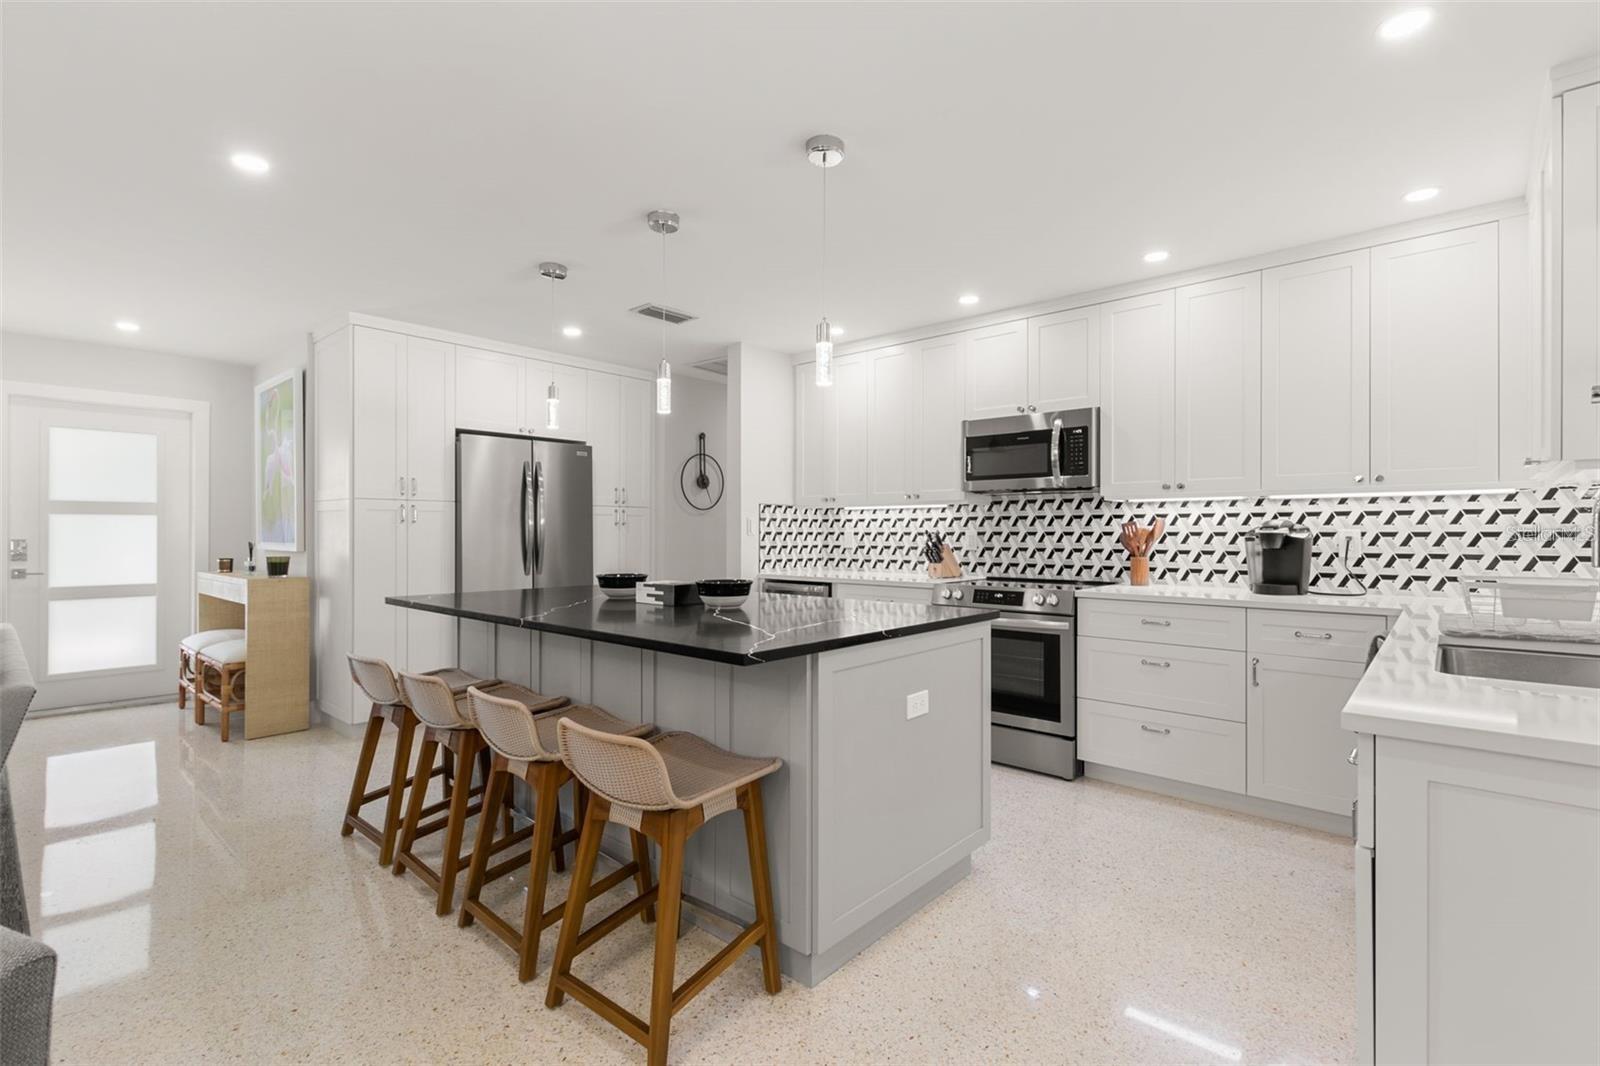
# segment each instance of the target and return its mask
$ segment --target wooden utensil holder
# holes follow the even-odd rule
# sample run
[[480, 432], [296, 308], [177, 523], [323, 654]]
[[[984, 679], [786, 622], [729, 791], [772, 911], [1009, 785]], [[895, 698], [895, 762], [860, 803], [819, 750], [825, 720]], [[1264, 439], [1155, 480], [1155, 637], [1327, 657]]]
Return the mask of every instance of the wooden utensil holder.
[[1130, 558], [1129, 575], [1130, 584], [1134, 586], [1148, 586], [1150, 581], [1149, 562], [1148, 556], [1135, 556]]

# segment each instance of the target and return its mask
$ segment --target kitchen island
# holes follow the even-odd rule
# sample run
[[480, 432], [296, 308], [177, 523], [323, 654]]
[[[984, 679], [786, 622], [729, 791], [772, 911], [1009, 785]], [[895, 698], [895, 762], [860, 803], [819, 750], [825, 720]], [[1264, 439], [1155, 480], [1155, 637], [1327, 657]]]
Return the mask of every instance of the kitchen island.
[[[574, 587], [388, 598], [392, 606], [457, 617], [462, 668], [598, 705], [623, 718], [696, 734], [740, 754], [780, 756], [785, 764], [765, 784], [765, 812], [783, 972], [812, 986], [971, 871], [971, 853], [989, 839], [990, 623], [996, 612], [911, 603], [760, 595], [738, 609], [656, 608], [603, 598], [598, 588]], [[689, 840], [684, 895], [710, 913], [746, 923], [754, 914], [742, 826], [737, 819], [718, 819]], [[613, 825], [604, 850], [621, 861], [629, 854], [627, 836]], [[710, 932], [731, 935], [721, 922], [706, 921]]]

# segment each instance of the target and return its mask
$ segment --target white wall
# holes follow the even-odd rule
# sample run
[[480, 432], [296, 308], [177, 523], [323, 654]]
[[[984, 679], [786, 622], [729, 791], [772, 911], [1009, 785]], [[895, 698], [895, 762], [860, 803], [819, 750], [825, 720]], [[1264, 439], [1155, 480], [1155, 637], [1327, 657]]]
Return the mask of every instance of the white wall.
[[210, 404], [209, 556], [232, 555], [242, 569], [247, 540], [253, 539], [251, 429], [253, 370], [250, 366], [125, 347], [7, 332], [0, 335], [5, 380], [204, 401]]
[[742, 343], [728, 346], [729, 377], [728, 400], [730, 506], [726, 517], [728, 565], [740, 576], [755, 578], [758, 572], [759, 507], [764, 503], [790, 504], [794, 499], [794, 445], [795, 441], [793, 363], [789, 355]]
[[709, 511], [697, 511], [688, 505], [680, 489], [680, 471], [685, 460], [696, 450], [698, 433], [707, 434], [707, 452], [724, 465], [725, 475], [730, 453], [727, 432], [727, 388], [719, 383], [677, 374], [673, 378], [672, 415], [656, 417], [658, 429], [655, 445], [657, 475], [654, 514], [654, 568], [660, 576], [693, 580], [727, 575], [726, 539], [731, 492], [725, 491], [723, 499]]

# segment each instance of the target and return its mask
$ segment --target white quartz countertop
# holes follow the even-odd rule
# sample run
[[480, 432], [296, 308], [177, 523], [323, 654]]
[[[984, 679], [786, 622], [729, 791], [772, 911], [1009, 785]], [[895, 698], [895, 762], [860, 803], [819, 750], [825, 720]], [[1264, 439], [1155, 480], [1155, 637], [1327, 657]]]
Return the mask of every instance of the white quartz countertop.
[[[1116, 585], [1079, 590], [1079, 599], [1230, 604], [1255, 608], [1383, 614], [1393, 618], [1389, 635], [1344, 709], [1341, 724], [1353, 731], [1600, 767], [1600, 689], [1498, 680], [1440, 673], [1435, 667], [1441, 624], [1448, 625], [1452, 635], [1468, 635], [1460, 596], [1369, 593], [1361, 597], [1309, 596], [1261, 596], [1240, 585], [1224, 583]], [[1505, 626], [1485, 622], [1483, 635], [1504, 635]], [[1593, 643], [1573, 642], [1572, 651], [1593, 650]]]
[[984, 575], [969, 573], [956, 578], [938, 579], [929, 577], [924, 570], [887, 571], [883, 570], [830, 570], [821, 569], [800, 571], [761, 571], [760, 579], [804, 581], [822, 581], [846, 583], [876, 583], [907, 586], [931, 586], [979, 580]]

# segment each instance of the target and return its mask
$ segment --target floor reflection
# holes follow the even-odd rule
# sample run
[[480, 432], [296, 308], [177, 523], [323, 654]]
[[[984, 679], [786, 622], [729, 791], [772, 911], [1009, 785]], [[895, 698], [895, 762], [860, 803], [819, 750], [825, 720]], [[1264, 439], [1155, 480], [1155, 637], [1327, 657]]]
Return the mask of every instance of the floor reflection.
[[158, 801], [155, 742], [144, 742], [49, 756], [46, 763], [46, 796], [44, 823], [46, 829], [66, 828], [104, 820], [154, 807]]
[[58, 953], [56, 995], [58, 1001], [79, 992], [112, 983], [146, 971], [150, 964], [151, 910], [149, 904], [140, 904], [84, 919], [45, 926], [40, 938]]
[[40, 880], [40, 911], [45, 918], [70, 914], [118, 902], [149, 891], [154, 885], [156, 838], [154, 821], [78, 836], [46, 844], [43, 850]]

